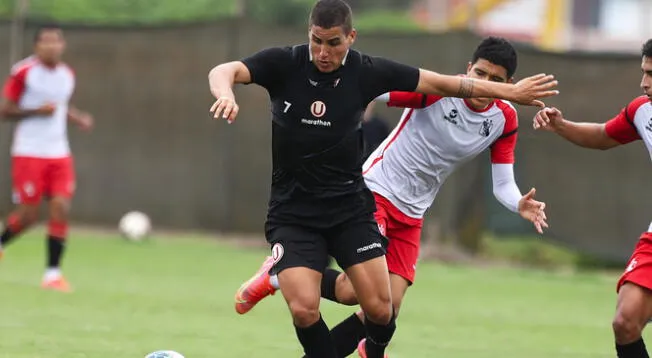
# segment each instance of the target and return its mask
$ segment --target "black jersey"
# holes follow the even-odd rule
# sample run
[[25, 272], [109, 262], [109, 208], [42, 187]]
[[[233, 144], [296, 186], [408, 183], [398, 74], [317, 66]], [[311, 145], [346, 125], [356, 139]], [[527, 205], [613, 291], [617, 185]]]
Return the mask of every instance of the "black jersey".
[[361, 128], [362, 116], [366, 107], [375, 97], [390, 91], [415, 91], [419, 78], [418, 69], [381, 58], [368, 56], [354, 50], [349, 51], [342, 66], [334, 72], [322, 73], [311, 63], [308, 44], [291, 47], [266, 49], [242, 61], [250, 71], [252, 82], [265, 88], [270, 95], [273, 126], [272, 132], [273, 170], [271, 200], [275, 202], [286, 202], [295, 199], [325, 199], [362, 191], [366, 188], [361, 171], [364, 153], [364, 143]]

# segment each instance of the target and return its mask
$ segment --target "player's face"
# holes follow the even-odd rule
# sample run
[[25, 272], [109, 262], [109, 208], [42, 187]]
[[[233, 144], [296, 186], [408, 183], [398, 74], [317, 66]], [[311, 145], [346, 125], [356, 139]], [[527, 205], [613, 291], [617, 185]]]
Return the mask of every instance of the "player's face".
[[35, 54], [44, 62], [50, 64], [55, 64], [60, 61], [65, 47], [65, 43], [62, 32], [56, 29], [51, 30], [46, 30], [42, 31], [35, 45]]
[[309, 31], [310, 43], [310, 49], [313, 62], [320, 72], [328, 73], [337, 70], [341, 65], [350, 47], [355, 40], [356, 32], [354, 29], [347, 35], [341, 26], [325, 29], [318, 26], [311, 26]]
[[[471, 78], [506, 83], [512, 82], [512, 79], [507, 77], [507, 71], [503, 66], [497, 65], [487, 60], [480, 58], [474, 63], [469, 63], [467, 67], [467, 76]], [[473, 108], [480, 110], [485, 108], [494, 101], [494, 98], [469, 98], [468, 101]]]
[[644, 56], [642, 62], [642, 69], [643, 75], [641, 83], [641, 87], [643, 91], [650, 101], [652, 102], [652, 58]]

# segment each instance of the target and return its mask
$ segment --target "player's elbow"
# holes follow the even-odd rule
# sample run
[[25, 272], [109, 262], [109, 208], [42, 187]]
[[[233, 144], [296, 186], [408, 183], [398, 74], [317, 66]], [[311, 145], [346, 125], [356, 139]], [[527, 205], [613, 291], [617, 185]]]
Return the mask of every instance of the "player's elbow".
[[435, 72], [421, 69], [420, 72], [420, 77], [416, 92], [439, 96], [446, 96], [451, 95], [451, 91], [446, 89], [447, 81], [445, 76]]
[[225, 80], [230, 84], [241, 83], [246, 83], [250, 82], [250, 76], [247, 68], [242, 62], [238, 61], [234, 61], [232, 62], [224, 63], [216, 66], [208, 72], [209, 81], [215, 81], [217, 82]]
[[509, 202], [505, 199], [504, 190], [505, 189], [498, 187], [494, 187], [493, 190], [493, 194], [496, 200], [502, 205], [506, 207], [508, 206], [507, 202]]
[[0, 119], [3, 120], [8, 120], [11, 116], [11, 112], [9, 108], [5, 105], [1, 106], [0, 107]]
[[603, 151], [608, 150], [614, 147], [619, 145], [620, 143], [616, 141], [609, 138], [603, 138], [602, 140], [596, 141], [592, 147], [595, 149], [601, 150]]
[[501, 199], [501, 192], [499, 188], [495, 186], [493, 188], [493, 194], [496, 200], [499, 200], [497, 201], [502, 202]]
[[221, 70], [220, 66], [223, 66], [221, 65], [217, 65], [210, 70], [208, 74], [208, 79], [211, 80], [218, 76]]

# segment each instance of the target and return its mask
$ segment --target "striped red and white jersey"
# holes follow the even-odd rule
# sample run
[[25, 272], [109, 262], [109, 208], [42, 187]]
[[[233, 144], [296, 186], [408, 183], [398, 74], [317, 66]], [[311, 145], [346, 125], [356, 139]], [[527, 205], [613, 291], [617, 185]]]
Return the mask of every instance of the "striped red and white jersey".
[[15, 128], [11, 152], [13, 156], [20, 156], [44, 158], [60, 158], [69, 156], [70, 150], [67, 135], [67, 116], [69, 102], [75, 87], [75, 77], [73, 71], [66, 65], [62, 63], [54, 67], [49, 67], [42, 63], [35, 57], [31, 56], [15, 64], [8, 79], [4, 85], [3, 96], [8, 99], [18, 104], [19, 108], [32, 110], [48, 103], [54, 104], [57, 108], [51, 116], [43, 115], [27, 117], [18, 122]]
[[373, 191], [385, 197], [402, 212], [410, 217], [421, 218], [433, 202], [440, 188], [446, 179], [457, 167], [490, 148], [492, 163], [513, 164], [518, 125], [517, 112], [509, 102], [497, 99], [482, 111], [474, 110], [465, 99], [433, 96], [407, 92], [390, 92], [387, 106], [402, 107], [406, 108], [397, 126], [379, 147], [372, 153], [363, 166], [363, 172], [367, 186]]

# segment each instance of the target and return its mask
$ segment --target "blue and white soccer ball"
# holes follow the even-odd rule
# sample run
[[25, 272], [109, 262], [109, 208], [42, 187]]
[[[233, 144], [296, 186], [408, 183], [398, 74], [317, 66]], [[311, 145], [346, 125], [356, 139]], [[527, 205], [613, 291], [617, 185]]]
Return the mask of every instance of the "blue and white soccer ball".
[[145, 358], [183, 358], [185, 357], [181, 354], [177, 352], [167, 350], [169, 351], [159, 351], [153, 352], [147, 355]]

